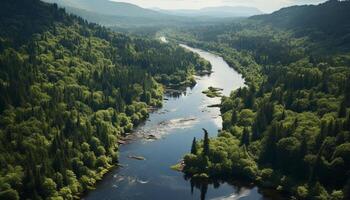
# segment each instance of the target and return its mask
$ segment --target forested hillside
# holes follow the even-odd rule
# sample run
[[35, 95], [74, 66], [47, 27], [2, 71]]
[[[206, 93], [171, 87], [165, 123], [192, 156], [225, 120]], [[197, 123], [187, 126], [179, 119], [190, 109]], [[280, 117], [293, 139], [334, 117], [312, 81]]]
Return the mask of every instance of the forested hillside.
[[167, 15], [163, 14], [153, 10], [142, 8], [136, 5], [128, 3], [106, 0], [73, 0], [75, 1], [69, 0], [44, 0], [44, 2], [55, 3], [59, 5], [77, 8], [88, 11], [95, 12], [100, 14], [117, 16], [122, 17], [122, 16], [127, 17], [136, 17], [151, 18], [163, 16], [161, 17], [167, 17]]
[[127, 3], [107, 0], [43, 0], [45, 2], [58, 4], [58, 6], [65, 8], [67, 12], [72, 13], [92, 22], [108, 26], [127, 27], [141, 27], [156, 26], [165, 25], [171, 21], [175, 20], [175, 17], [152, 10], [139, 7], [139, 6]]
[[348, 20], [350, 16], [349, 10], [350, 8], [350, 4], [348, 0], [342, 1], [335, 0], [331, 0], [319, 5], [308, 5], [296, 6], [284, 8], [271, 14], [263, 15], [259, 15], [251, 17], [251, 19], [257, 20], [272, 24], [277, 27], [296, 30], [301, 31], [305, 34], [308, 34], [312, 32], [312, 30], [334, 34], [348, 34], [349, 28], [348, 24]]
[[296, 6], [282, 9], [269, 15], [254, 16], [250, 18], [267, 24], [270, 24], [276, 27], [292, 31], [296, 37], [307, 37], [312, 42], [318, 43], [318, 48], [324, 49], [326, 54], [331, 48], [335, 51], [350, 51], [350, 26], [349, 22], [350, 16], [350, 1], [348, 0], [341, 1], [335, 0], [331, 0], [319, 5], [310, 5]]
[[[194, 142], [191, 153], [184, 157], [185, 164], [184, 171], [189, 177], [231, 180], [237, 177], [254, 182], [263, 187], [272, 188], [295, 199], [350, 199], [350, 55], [348, 39], [350, 21], [343, 19], [348, 13], [349, 1], [331, 1], [317, 6], [294, 8], [286, 8], [273, 14], [246, 20], [236, 23], [171, 32], [167, 34], [175, 40], [181, 40], [195, 46], [208, 49], [217, 52], [234, 68], [241, 72], [246, 79], [248, 86], [232, 92], [230, 96], [222, 98], [221, 109], [223, 120], [223, 128], [216, 139], [205, 136], [203, 141]], [[305, 19], [316, 20], [320, 10], [328, 16], [326, 21], [319, 20], [316, 24], [301, 21]], [[302, 24], [304, 26], [281, 26], [273, 20]], [[323, 40], [313, 38], [316, 32], [323, 36]], [[281, 19], [272, 16], [284, 14]], [[333, 24], [330, 28], [324, 29], [328, 24]], [[306, 30], [303, 34], [299, 30]], [[309, 8], [317, 13], [310, 12]]]
[[38, 0], [2, 0], [0, 6], [0, 199], [72, 199], [92, 188], [102, 175], [118, 161], [118, 139], [131, 131], [134, 127], [148, 116], [148, 107], [162, 105], [163, 86], [175, 86], [193, 84], [192, 76], [196, 70], [210, 70], [210, 64], [179, 47], [150, 40], [114, 33], [103, 27], [89, 23], [77, 17], [66, 14], [64, 10]]
[[159, 12], [151, 9], [143, 8], [133, 4], [107, 0], [42, 0], [51, 3], [57, 3], [59, 7], [65, 7], [67, 12], [72, 13], [92, 22], [128, 32], [132, 31], [138, 33], [147, 31], [147, 29], [156, 29], [156, 31], [152, 31], [152, 34], [164, 27], [183, 26], [192, 26], [197, 24], [206, 23], [206, 24], [216, 20], [201, 19], [200, 17], [192, 18], [189, 17], [172, 15], [170, 11]]

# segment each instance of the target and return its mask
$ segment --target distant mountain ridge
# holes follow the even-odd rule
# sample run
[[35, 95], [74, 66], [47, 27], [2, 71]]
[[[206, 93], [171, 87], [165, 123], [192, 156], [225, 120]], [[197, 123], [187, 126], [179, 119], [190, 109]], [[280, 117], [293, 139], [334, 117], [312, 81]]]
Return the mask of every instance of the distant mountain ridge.
[[255, 20], [265, 24], [292, 32], [295, 37], [305, 37], [316, 45], [318, 50], [330, 49], [346, 52], [350, 51], [350, 1], [348, 0], [341, 1], [337, 0], [330, 0], [317, 5], [309, 5], [293, 6], [281, 9], [270, 14], [254, 16], [249, 18], [249, 20]]
[[208, 17], [224, 18], [237, 17], [250, 17], [250, 16], [263, 14], [263, 12], [258, 9], [253, 7], [239, 6], [220, 6], [218, 7], [206, 7], [201, 9], [195, 10], [197, 9], [189, 9], [169, 10], [165, 10], [157, 8], [153, 9], [154, 10], [165, 14], [169, 14], [173, 15], [191, 17], [201, 17], [199, 16]]
[[142, 8], [133, 4], [122, 2], [117, 2], [106, 0], [42, 0], [50, 3], [56, 3], [61, 6], [74, 8], [83, 10], [96, 13], [102, 15], [106, 15], [128, 17], [143, 17], [147, 18], [164, 17], [168, 17], [164, 14], [153, 10]]
[[253, 16], [250, 19], [258, 20], [267, 23], [271, 24], [278, 27], [302, 31], [308, 30], [312, 29], [321, 31], [327, 33], [344, 35], [350, 33], [350, 0], [341, 1], [335, 0], [331, 0], [324, 3], [317, 5], [309, 5], [295, 6], [284, 8], [270, 14]]
[[80, 16], [90, 22], [92, 22], [107, 26], [123, 28], [138, 27], [142, 27], [163, 26], [169, 23], [175, 23], [180, 20], [185, 20], [177, 16], [173, 16], [158, 12], [153, 10], [142, 8], [136, 5], [128, 3], [120, 2], [116, 2], [108, 0], [41, 0], [50, 3], [56, 3], [61, 7], [65, 8], [67, 12]]
[[223, 21], [225, 17], [225, 20], [231, 20], [232, 17], [238, 17], [247, 16], [247, 13], [253, 13], [247, 9], [241, 9], [240, 13], [236, 12], [237, 16], [232, 14], [232, 9], [228, 7], [221, 7], [222, 11], [220, 13], [216, 10], [220, 8], [210, 8], [202, 9], [202, 13], [212, 13], [206, 16], [194, 14], [192, 15], [177, 15], [169, 11], [149, 9], [143, 8], [133, 4], [106, 0], [41, 0], [50, 3], [56, 3], [58, 6], [63, 7], [70, 13], [77, 15], [87, 20], [87, 21], [96, 23], [107, 26], [120, 28], [124, 30], [125, 29], [145, 27], [155, 27], [184, 26], [189, 25], [191, 26], [202, 23], [216, 23], [218, 20]]

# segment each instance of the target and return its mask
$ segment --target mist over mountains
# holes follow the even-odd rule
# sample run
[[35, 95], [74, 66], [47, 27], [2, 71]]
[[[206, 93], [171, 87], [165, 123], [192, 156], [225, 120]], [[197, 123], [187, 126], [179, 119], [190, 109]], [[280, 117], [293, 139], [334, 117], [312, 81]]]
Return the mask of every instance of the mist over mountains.
[[119, 16], [130, 17], [145, 17], [150, 18], [157, 17], [165, 15], [156, 11], [148, 9], [145, 9], [133, 4], [122, 2], [115, 2], [107, 0], [43, 0], [50, 3], [56, 3], [61, 6], [75, 8], [103, 15]]
[[228, 6], [204, 8], [199, 10], [164, 10], [157, 8], [151, 9], [143, 8], [133, 4], [122, 2], [118, 2], [107, 0], [42, 0], [51, 3], [55, 3], [64, 8], [70, 13], [80, 16], [89, 21], [108, 26], [128, 27], [135, 26], [139, 27], [156, 26], [181, 25], [185, 25], [189, 23], [197, 22], [199, 23], [205, 21], [205, 23], [212, 21], [216, 21], [229, 20], [233, 18], [237, 18], [248, 17], [253, 15], [262, 14], [262, 12], [255, 8], [251, 7], [230, 7]]
[[263, 12], [258, 9], [253, 7], [239, 6], [221, 6], [217, 7], [208, 7], [196, 10], [194, 9], [190, 9], [168, 10], [163, 10], [158, 8], [154, 8], [154, 10], [159, 11], [159, 12], [173, 15], [191, 17], [205, 17], [222, 18], [243, 17], [247, 17], [255, 15], [263, 14]]

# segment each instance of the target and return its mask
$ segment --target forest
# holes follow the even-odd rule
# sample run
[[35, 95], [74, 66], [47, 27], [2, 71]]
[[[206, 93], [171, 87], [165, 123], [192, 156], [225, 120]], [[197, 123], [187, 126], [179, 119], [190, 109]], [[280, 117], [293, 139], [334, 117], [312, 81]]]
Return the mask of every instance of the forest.
[[209, 138], [205, 129], [203, 140], [194, 139], [190, 153], [184, 156], [184, 174], [194, 180], [228, 180], [239, 179], [252, 182], [264, 188], [271, 188], [292, 199], [340, 199], [350, 199], [350, 56], [349, 15], [350, 1], [331, 0], [316, 6], [298, 6], [282, 9], [270, 15], [255, 16], [248, 19], [225, 24], [184, 29], [166, 30], [167, 36], [174, 41], [181, 41], [193, 46], [213, 51], [224, 58], [228, 63], [245, 77], [247, 86], [232, 92], [229, 97], [223, 97], [221, 103], [221, 112], [223, 120], [222, 129], [215, 138]]
[[[350, 200], [350, 0], [330, 0], [318, 5], [306, 5], [283, 8], [273, 13], [238, 19], [210, 19], [173, 18], [177, 23], [168, 23], [165, 15], [158, 15], [150, 22], [142, 15], [147, 9], [127, 4], [129, 8], [137, 9], [141, 13], [130, 13], [126, 9], [124, 18], [117, 16], [111, 17], [98, 13], [103, 20], [120, 21], [126, 26], [108, 28], [71, 14], [56, 4], [49, 4], [39, 0], [1, 0], [0, 5], [0, 199], [12, 200], [25, 199], [71, 200], [80, 198], [89, 191], [94, 189], [103, 176], [119, 165], [119, 142], [132, 133], [136, 127], [146, 121], [153, 110], [162, 106], [165, 92], [184, 89], [196, 84], [195, 76], [212, 71], [211, 63], [177, 44], [183, 44], [217, 54], [233, 68], [243, 76], [246, 86], [231, 92], [230, 96], [221, 96], [213, 85], [201, 92], [208, 96], [221, 98], [220, 107], [222, 126], [215, 137], [211, 137], [207, 130], [203, 128], [203, 138], [193, 138], [192, 145], [180, 164], [186, 179], [190, 179], [191, 186], [199, 187], [203, 200], [209, 183], [238, 180], [257, 185], [261, 189], [271, 189], [278, 192], [283, 198], [306, 200]], [[127, 28], [133, 21], [128, 14], [141, 15], [134, 23], [144, 25], [145, 21], [153, 26]], [[96, 13], [82, 9], [74, 12], [94, 19]], [[166, 36], [167, 42], [158, 41], [153, 37]], [[172, 149], [160, 149], [170, 157]], [[107, 10], [113, 2], [105, 1]]]
[[62, 8], [36, 0], [5, 0], [0, 2], [0, 199], [12, 200], [19, 199], [76, 199], [85, 192], [94, 188], [97, 181], [118, 162], [118, 139], [131, 132], [133, 128], [148, 117], [150, 108], [162, 106], [164, 88], [195, 84], [193, 76], [197, 71], [210, 70], [211, 65], [197, 55], [171, 44], [163, 44], [158, 41], [116, 33], [96, 24], [89, 23], [81, 18], [68, 14]]

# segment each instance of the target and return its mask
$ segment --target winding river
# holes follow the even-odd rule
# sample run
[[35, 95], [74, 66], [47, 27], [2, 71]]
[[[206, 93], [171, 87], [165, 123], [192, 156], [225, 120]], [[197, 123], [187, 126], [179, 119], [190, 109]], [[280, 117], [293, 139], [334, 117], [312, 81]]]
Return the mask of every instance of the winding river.
[[[110, 172], [104, 178], [97, 186], [96, 190], [90, 192], [84, 199], [89, 200], [122, 200], [126, 199], [131, 200], [137, 199], [150, 200], [174, 200], [199, 199], [205, 197], [205, 199], [243, 199], [245, 200], [270, 199], [263, 196], [256, 187], [251, 187], [239, 186], [236, 184], [222, 183], [215, 185], [208, 185], [205, 191], [195, 188], [191, 192], [191, 183], [185, 180], [182, 173], [171, 170], [170, 166], [176, 164], [184, 154], [189, 152], [193, 137], [203, 138], [202, 128], [208, 129], [211, 137], [216, 136], [217, 130], [221, 128], [222, 118], [221, 120], [219, 108], [208, 108], [209, 105], [220, 103], [220, 98], [208, 98], [201, 92], [211, 86], [222, 88], [224, 95], [229, 95], [231, 91], [245, 85], [241, 75], [235, 71], [220, 57], [208, 52], [192, 48], [185, 45], [180, 45], [184, 48], [197, 53], [206, 60], [210, 61], [213, 67], [213, 72], [210, 76], [197, 77], [197, 85], [191, 89], [187, 88], [186, 92], [177, 97], [165, 95], [164, 106], [160, 109], [150, 114], [149, 118], [145, 123], [135, 130], [134, 134], [139, 137], [129, 144], [120, 146], [120, 161], [121, 167]], [[159, 139], [154, 140], [144, 138], [148, 135], [153, 135]], [[143, 156], [145, 160], [132, 159], [130, 156]]]

